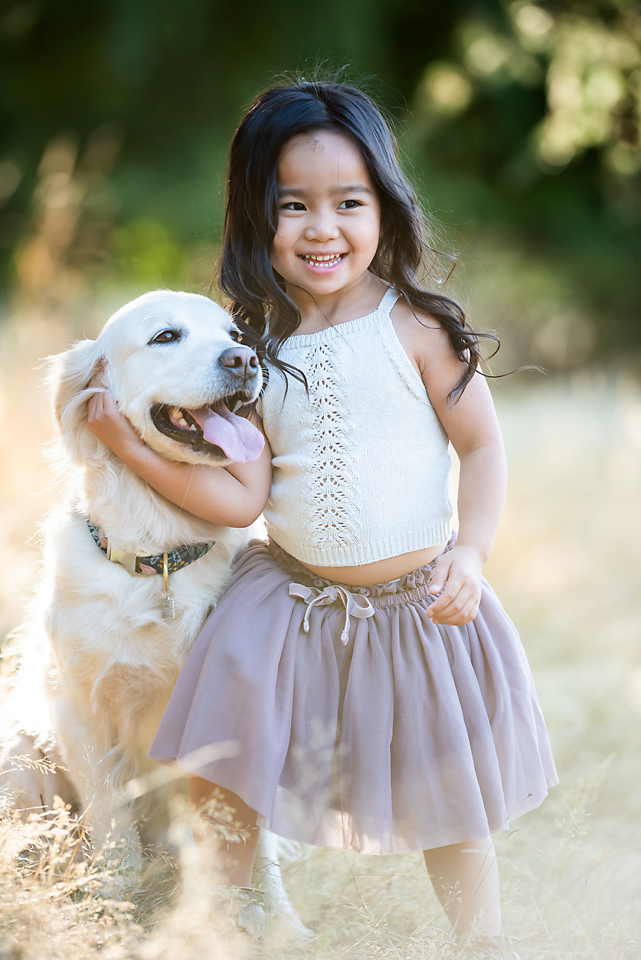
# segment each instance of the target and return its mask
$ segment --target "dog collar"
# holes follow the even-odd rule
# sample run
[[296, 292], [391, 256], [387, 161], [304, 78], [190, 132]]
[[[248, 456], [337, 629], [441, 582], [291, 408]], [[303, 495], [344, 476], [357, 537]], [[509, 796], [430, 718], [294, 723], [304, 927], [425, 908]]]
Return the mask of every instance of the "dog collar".
[[172, 573], [202, 557], [215, 545], [216, 541], [185, 545], [165, 554], [153, 555], [144, 555], [131, 551], [119, 550], [111, 546], [103, 531], [92, 523], [89, 518], [85, 518], [87, 525], [96, 544], [111, 562], [117, 563], [124, 567], [130, 575], [147, 576], [157, 574]]

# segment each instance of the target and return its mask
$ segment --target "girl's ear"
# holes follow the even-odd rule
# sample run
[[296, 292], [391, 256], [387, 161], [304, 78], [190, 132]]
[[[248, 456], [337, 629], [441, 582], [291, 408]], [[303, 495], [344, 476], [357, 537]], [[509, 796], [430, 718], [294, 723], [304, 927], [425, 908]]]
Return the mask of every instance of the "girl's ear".
[[107, 361], [102, 352], [103, 346], [96, 341], [84, 340], [77, 343], [69, 350], [49, 358], [47, 382], [52, 396], [54, 414], [64, 447], [73, 459], [84, 459], [96, 455], [102, 445], [86, 428], [87, 402], [94, 393], [104, 391], [108, 386], [108, 370]]

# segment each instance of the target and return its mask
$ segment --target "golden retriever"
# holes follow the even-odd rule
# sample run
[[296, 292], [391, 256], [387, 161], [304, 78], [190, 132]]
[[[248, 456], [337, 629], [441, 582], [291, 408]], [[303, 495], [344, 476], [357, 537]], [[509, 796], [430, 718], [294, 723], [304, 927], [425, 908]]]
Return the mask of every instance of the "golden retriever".
[[[262, 372], [254, 351], [237, 341], [232, 317], [209, 299], [193, 294], [157, 290], [133, 301], [114, 314], [96, 340], [84, 340], [51, 360], [50, 380], [63, 457], [69, 481], [66, 502], [52, 512], [45, 529], [44, 574], [33, 619], [21, 637], [21, 663], [8, 710], [12, 728], [4, 734], [3, 756], [47, 757], [65, 768], [54, 775], [34, 765], [5, 762], [0, 789], [17, 807], [49, 805], [55, 792], [78, 803], [96, 845], [116, 847], [123, 866], [136, 873], [141, 865], [140, 821], [146, 826], [146, 839], [158, 842], [164, 838], [166, 806], [156, 790], [144, 810], [131, 804], [125, 787], [134, 778], [145, 778], [156, 766], [146, 755], [180, 669], [203, 622], [223, 588], [235, 555], [248, 541], [248, 530], [216, 526], [189, 514], [160, 496], [112, 453], [87, 427], [87, 400], [97, 391], [111, 389], [122, 412], [149, 446], [167, 458], [192, 463], [223, 464], [231, 459], [255, 459], [263, 438], [248, 420], [231, 412], [257, 399], [262, 385]], [[171, 570], [175, 549], [187, 546], [197, 558], [164, 577], [158, 561], [166, 553]], [[272, 898], [284, 914], [291, 911], [280, 883], [278, 864], [271, 864]], [[273, 861], [273, 838], [266, 856]], [[233, 749], [233, 745], [217, 745], [211, 749]]]

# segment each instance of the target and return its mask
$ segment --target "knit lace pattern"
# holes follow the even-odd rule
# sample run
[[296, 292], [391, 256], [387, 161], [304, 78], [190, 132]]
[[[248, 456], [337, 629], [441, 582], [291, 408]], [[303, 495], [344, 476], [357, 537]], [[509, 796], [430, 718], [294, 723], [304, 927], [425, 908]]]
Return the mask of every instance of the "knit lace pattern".
[[308, 383], [312, 412], [314, 438], [313, 453], [316, 469], [307, 475], [309, 487], [309, 502], [313, 505], [305, 524], [308, 535], [319, 536], [324, 543], [339, 545], [357, 534], [354, 518], [358, 511], [354, 495], [354, 486], [349, 481], [355, 470], [355, 460], [351, 452], [353, 441], [352, 424], [339, 413], [345, 402], [345, 379], [333, 364], [331, 346], [324, 341], [310, 347], [306, 356], [305, 368], [308, 373]]
[[265, 517], [269, 536], [287, 552], [304, 563], [322, 566], [349, 566], [365, 564], [447, 542], [451, 532], [450, 461], [448, 439], [429, 400], [426, 388], [396, 334], [389, 312], [399, 296], [389, 288], [375, 312], [311, 334], [295, 334], [283, 343], [279, 357], [304, 372], [309, 387], [273, 368], [258, 407], [272, 451], [273, 480]]

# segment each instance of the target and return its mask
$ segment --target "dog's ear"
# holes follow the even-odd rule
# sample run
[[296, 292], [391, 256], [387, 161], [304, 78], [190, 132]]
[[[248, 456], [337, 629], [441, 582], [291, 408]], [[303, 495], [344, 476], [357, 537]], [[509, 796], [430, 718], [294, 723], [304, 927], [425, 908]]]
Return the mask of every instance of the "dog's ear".
[[49, 358], [47, 380], [52, 398], [54, 415], [66, 450], [74, 458], [85, 459], [99, 452], [103, 445], [87, 430], [80, 429], [86, 422], [88, 400], [94, 393], [102, 391], [108, 387], [107, 362], [98, 341], [84, 340], [77, 343], [69, 350]]
[[51, 394], [56, 421], [60, 426], [67, 407], [81, 394], [90, 387], [106, 388], [106, 360], [101, 354], [100, 345], [95, 341], [86, 339], [78, 342], [69, 350], [48, 358], [48, 372], [47, 379]]

